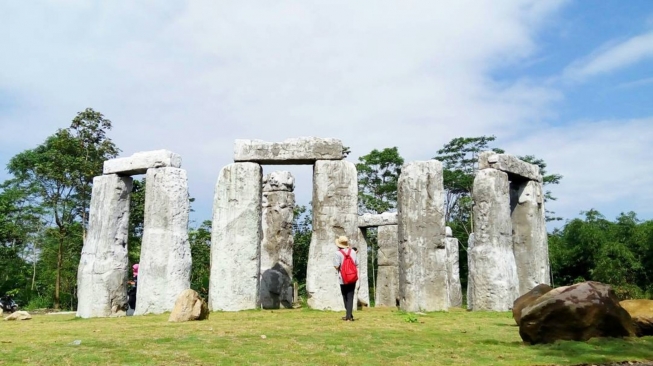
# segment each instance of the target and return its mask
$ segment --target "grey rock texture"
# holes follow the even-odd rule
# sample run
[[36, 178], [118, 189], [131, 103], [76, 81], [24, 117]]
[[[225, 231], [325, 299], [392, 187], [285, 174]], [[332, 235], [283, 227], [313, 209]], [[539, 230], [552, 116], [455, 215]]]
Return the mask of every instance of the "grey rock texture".
[[447, 257], [447, 272], [450, 306], [455, 307], [462, 307], [462, 291], [459, 271], [459, 243], [458, 239], [451, 237], [446, 237], [445, 242]]
[[510, 215], [510, 201], [508, 175], [503, 172], [491, 168], [478, 171], [474, 181], [473, 191], [474, 209], [474, 247], [468, 250], [470, 269], [468, 280], [471, 286], [470, 297], [473, 310], [508, 311], [519, 294], [517, 272], [512, 240], [512, 227]]
[[[295, 196], [292, 190], [293, 186], [288, 182], [294, 182], [294, 178], [287, 172], [273, 172], [265, 177], [263, 181], [262, 212], [262, 226], [263, 238], [261, 244], [261, 268], [260, 297], [261, 307], [265, 309], [292, 308], [293, 298], [292, 276], [293, 266], [293, 235], [292, 231], [293, 215], [293, 210], [295, 203]], [[275, 187], [291, 190], [282, 190], [268, 191]]]
[[397, 225], [397, 213], [385, 212], [381, 214], [373, 214], [367, 213], [359, 216], [358, 222], [358, 226], [363, 228], [368, 227], [375, 227], [389, 225]]
[[[317, 161], [314, 166], [313, 185], [313, 232], [309, 252], [306, 286], [308, 294], [308, 305], [314, 309], [339, 311], [344, 310], [337, 274], [333, 264], [333, 258], [337, 248], [334, 241], [340, 236], [348, 236], [351, 246], [360, 248], [363, 243], [359, 243], [359, 237], [357, 206], [357, 173], [353, 163], [345, 161]], [[363, 281], [362, 276], [365, 272], [361, 264], [366, 263], [364, 251], [359, 250], [359, 282]]]
[[387, 306], [391, 307], [396, 306], [399, 298], [398, 235], [398, 225], [378, 226], [377, 242], [378, 244], [378, 254], [377, 261], [378, 263], [376, 283], [375, 306], [378, 307]]
[[400, 308], [409, 312], [447, 310], [449, 306], [447, 269], [445, 244], [444, 203], [442, 165], [437, 159], [404, 164], [398, 183], [398, 232]]
[[155, 314], [171, 311], [178, 297], [182, 292], [190, 287], [190, 275], [192, 263], [190, 245], [188, 240], [189, 202], [188, 185], [186, 171], [178, 168], [165, 167], [148, 169], [146, 176], [146, 183], [144, 229], [142, 240], [137, 292], [137, 300], [134, 315]]
[[548, 243], [542, 186], [539, 182], [530, 181], [512, 182], [510, 188], [512, 211], [511, 215], [513, 247], [519, 283], [519, 296], [525, 294], [539, 284], [550, 284], [550, 273], [548, 253]]
[[533, 164], [527, 163], [511, 155], [505, 154], [497, 154], [491, 151], [486, 151], [479, 154], [479, 170], [491, 168], [499, 170], [507, 173], [538, 182], [542, 182], [542, 178], [538, 166]]
[[263, 192], [286, 191], [290, 192], [294, 191], [294, 186], [295, 180], [291, 173], [287, 171], [277, 171], [267, 174], [263, 179]]
[[260, 164], [250, 163], [234, 163], [223, 168], [220, 172], [215, 190], [213, 213], [210, 283], [208, 304], [211, 311], [235, 311], [258, 308], [259, 302], [260, 246], [262, 235], [262, 172]]
[[342, 152], [343, 146], [340, 140], [329, 138], [302, 137], [284, 140], [283, 142], [270, 142], [259, 140], [248, 140], [236, 139], [234, 149], [234, 162], [255, 162], [263, 164], [312, 164], [318, 160], [342, 160], [343, 156]]
[[359, 263], [358, 270], [359, 268], [359, 277], [355, 294], [355, 299], [357, 299], [357, 303], [366, 307], [370, 305], [369, 288], [368, 279], [367, 252], [368, 244], [363, 233], [363, 229], [359, 228], [358, 231], [358, 241], [351, 247], [355, 247], [358, 249], [357, 256]]
[[132, 188], [132, 179], [128, 177], [120, 177], [116, 175], [105, 175], [94, 178], [90, 205], [89, 220], [87, 235], [82, 251], [78, 271], [77, 285], [78, 305], [76, 316], [84, 318], [125, 315], [127, 307], [128, 254], [127, 249], [130, 195]]
[[466, 292], [467, 307], [468, 311], [473, 309], [473, 297], [470, 295], [473, 291], [473, 285], [474, 285], [472, 277], [472, 273], [475, 273], [475, 269], [473, 266], [474, 263], [471, 261], [471, 257], [469, 254], [474, 247], [475, 242], [474, 239], [474, 233], [470, 233], [468, 240], [468, 245], [467, 249], [468, 255], [468, 280]]
[[170, 167], [177, 168], [181, 168], [181, 156], [167, 150], [156, 150], [136, 153], [129, 157], [111, 159], [104, 162], [103, 170], [103, 174], [134, 175], [146, 173], [148, 169], [153, 168]]

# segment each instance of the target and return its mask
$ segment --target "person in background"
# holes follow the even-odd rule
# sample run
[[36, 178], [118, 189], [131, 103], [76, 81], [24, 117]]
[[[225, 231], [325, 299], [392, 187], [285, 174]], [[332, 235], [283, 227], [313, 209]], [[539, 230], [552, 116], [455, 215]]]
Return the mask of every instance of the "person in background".
[[349, 321], [355, 321], [352, 313], [354, 296], [356, 286], [356, 282], [344, 284], [340, 268], [344, 260], [346, 255], [350, 256], [355, 264], [357, 270], [359, 265], [356, 253], [357, 251], [350, 249], [348, 238], [345, 236], [340, 236], [335, 242], [338, 249], [333, 258], [333, 264], [337, 272], [342, 295], [346, 311], [346, 316], [342, 318], [342, 320]]

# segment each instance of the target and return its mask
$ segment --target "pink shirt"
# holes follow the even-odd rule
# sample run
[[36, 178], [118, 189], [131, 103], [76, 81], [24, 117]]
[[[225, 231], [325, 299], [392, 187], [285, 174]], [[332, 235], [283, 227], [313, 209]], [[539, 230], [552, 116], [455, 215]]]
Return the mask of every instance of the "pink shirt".
[[139, 276], [138, 275], [139, 264], [137, 263], [138, 264], [134, 264], [132, 268], [133, 268], [133, 276], [135, 277]]

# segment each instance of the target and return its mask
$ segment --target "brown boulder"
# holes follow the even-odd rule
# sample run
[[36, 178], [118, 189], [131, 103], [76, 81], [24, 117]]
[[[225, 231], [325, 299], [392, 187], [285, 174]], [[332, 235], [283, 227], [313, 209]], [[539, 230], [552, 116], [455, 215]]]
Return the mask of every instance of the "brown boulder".
[[620, 302], [620, 304], [630, 315], [633, 321], [633, 324], [635, 328], [636, 335], [640, 337], [653, 335], [653, 300], [625, 300]]
[[553, 289], [552, 287], [546, 284], [539, 284], [528, 292], [518, 298], [514, 301], [512, 311], [514, 319], [518, 326], [520, 323], [522, 310], [533, 302], [541, 296]]
[[169, 322], [181, 322], [195, 320], [201, 320], [208, 319], [209, 315], [208, 307], [205, 301], [200, 298], [198, 293], [191, 289], [183, 291], [178, 297], [169, 318]]
[[545, 343], [551, 343], [557, 340], [565, 340], [586, 341], [594, 337], [624, 337], [633, 336], [635, 332], [630, 315], [620, 306], [617, 296], [609, 285], [596, 282], [584, 282], [570, 286], [556, 288], [541, 296], [530, 305], [522, 310], [519, 331], [521, 337], [524, 341], [532, 344]]
[[16, 311], [10, 315], [5, 318], [6, 321], [19, 320], [27, 320], [32, 319], [31, 315], [28, 312], [24, 311]]

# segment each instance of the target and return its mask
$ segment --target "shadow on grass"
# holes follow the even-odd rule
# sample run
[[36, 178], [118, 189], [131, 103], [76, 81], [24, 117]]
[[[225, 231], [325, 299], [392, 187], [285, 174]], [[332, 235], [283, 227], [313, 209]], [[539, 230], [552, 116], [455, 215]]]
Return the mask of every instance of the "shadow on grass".
[[555, 356], [573, 358], [581, 358], [589, 363], [604, 362], [607, 360], [619, 361], [642, 360], [653, 360], [653, 337], [646, 337], [642, 338], [630, 338], [626, 339], [610, 338], [592, 339], [587, 342], [561, 341], [548, 345], [541, 345], [531, 346], [544, 356]]

